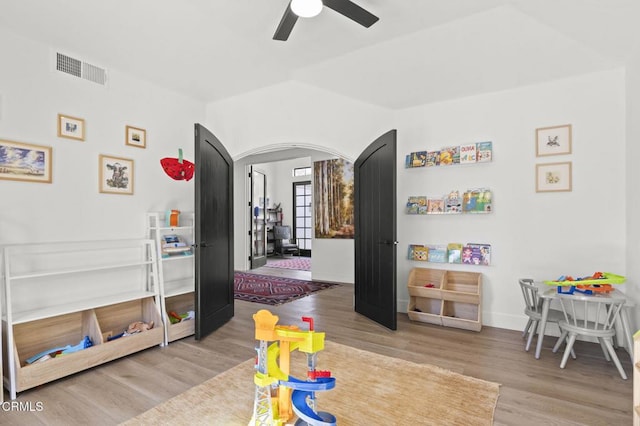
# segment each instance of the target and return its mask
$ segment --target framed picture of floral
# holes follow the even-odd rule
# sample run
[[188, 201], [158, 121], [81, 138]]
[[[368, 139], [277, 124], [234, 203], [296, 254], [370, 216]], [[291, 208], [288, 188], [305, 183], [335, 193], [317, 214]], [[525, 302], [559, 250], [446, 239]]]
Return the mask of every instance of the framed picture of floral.
[[565, 125], [555, 126], [540, 128], [536, 129], [536, 157], [569, 154], [571, 154], [572, 150], [572, 126], [569, 124]]
[[130, 159], [115, 157], [107, 155], [99, 155], [99, 193], [109, 193], [131, 195], [133, 194], [134, 160]]
[[125, 142], [127, 146], [128, 145], [140, 148], [146, 148], [146, 130], [130, 126], [126, 126], [126, 138]]
[[572, 162], [560, 162], [558, 163], [552, 163], [536, 164], [536, 192], [555, 192], [572, 191]]
[[58, 137], [66, 138], [84, 141], [85, 139], [85, 123], [84, 119], [83, 119], [62, 114], [58, 114], [57, 133]]
[[0, 140], [0, 179], [22, 181], [45, 183], [52, 183], [52, 147], [28, 144], [4, 140]]

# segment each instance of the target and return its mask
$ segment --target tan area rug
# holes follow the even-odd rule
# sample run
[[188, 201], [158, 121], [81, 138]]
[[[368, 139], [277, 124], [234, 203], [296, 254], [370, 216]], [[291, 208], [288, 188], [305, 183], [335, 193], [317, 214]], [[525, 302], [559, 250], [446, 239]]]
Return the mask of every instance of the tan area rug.
[[[336, 387], [331, 390], [317, 393], [317, 409], [335, 415], [339, 425], [491, 425], [499, 393], [499, 385], [455, 373], [430, 365], [413, 363], [368, 352], [331, 342], [326, 342], [325, 349], [318, 354], [317, 370], [329, 370], [336, 379]], [[129, 425], [148, 425], [169, 424], [173, 426], [201, 424], [218, 425], [247, 425], [252, 415], [255, 387], [253, 383], [254, 363], [251, 359], [157, 406], [125, 423]], [[306, 356], [295, 351], [291, 359], [291, 374], [304, 381], [306, 368]]]

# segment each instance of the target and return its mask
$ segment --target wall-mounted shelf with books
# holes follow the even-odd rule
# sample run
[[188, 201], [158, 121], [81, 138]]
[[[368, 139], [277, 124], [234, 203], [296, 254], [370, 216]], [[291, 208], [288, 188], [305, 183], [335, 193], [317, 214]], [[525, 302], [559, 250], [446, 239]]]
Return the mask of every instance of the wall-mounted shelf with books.
[[491, 263], [491, 245], [483, 243], [469, 243], [465, 244], [457, 243], [449, 243], [447, 244], [433, 245], [413, 244], [409, 245], [408, 252], [408, 259], [416, 261], [435, 263], [444, 263], [474, 265], [489, 266]]
[[441, 197], [417, 196], [409, 196], [406, 206], [406, 213], [419, 215], [444, 214], [484, 214], [492, 212], [492, 193], [489, 189], [483, 188], [478, 189], [470, 189], [464, 192], [462, 197], [460, 197], [460, 192], [456, 190], [451, 191], [448, 195]]
[[456, 146], [451, 146], [443, 147], [437, 150], [413, 152], [405, 156], [405, 168], [413, 168], [457, 165], [464, 164], [474, 164], [478, 163], [491, 162], [493, 157], [492, 141], [486, 141]]

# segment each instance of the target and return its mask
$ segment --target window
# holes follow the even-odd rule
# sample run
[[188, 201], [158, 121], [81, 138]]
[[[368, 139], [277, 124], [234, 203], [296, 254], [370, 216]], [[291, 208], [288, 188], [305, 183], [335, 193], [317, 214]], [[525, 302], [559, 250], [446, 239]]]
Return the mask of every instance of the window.
[[293, 175], [294, 177], [305, 176], [310, 176], [311, 174], [311, 168], [310, 166], [308, 167], [302, 167], [294, 168], [293, 171]]
[[304, 182], [293, 182], [294, 187], [293, 191], [294, 197], [294, 216], [295, 220], [294, 235], [301, 253], [310, 254], [311, 249], [312, 237], [311, 211], [312, 209], [312, 191], [311, 180]]

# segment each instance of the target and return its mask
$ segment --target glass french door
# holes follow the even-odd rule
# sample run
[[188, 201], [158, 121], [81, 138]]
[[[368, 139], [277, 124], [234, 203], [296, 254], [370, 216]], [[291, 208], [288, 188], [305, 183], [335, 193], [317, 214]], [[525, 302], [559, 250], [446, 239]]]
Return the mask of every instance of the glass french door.
[[294, 206], [294, 238], [296, 239], [301, 255], [306, 256], [311, 256], [312, 234], [312, 222], [311, 218], [312, 204], [312, 188], [311, 181], [306, 181], [302, 182], [293, 182]]

